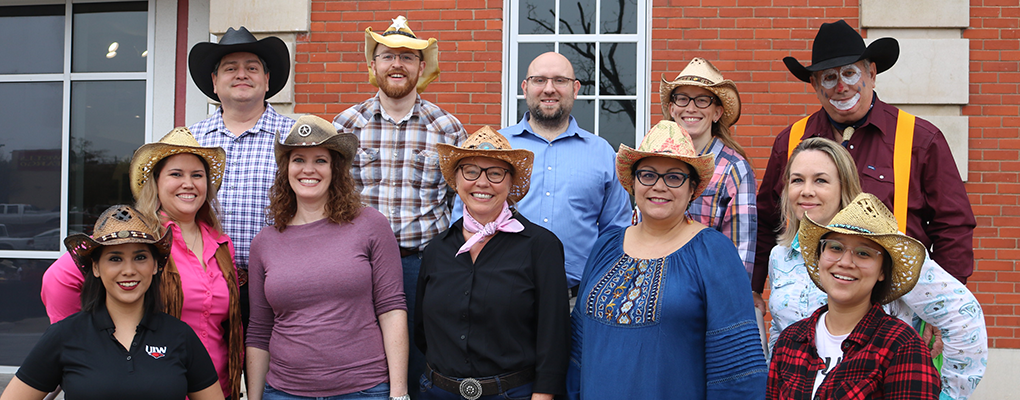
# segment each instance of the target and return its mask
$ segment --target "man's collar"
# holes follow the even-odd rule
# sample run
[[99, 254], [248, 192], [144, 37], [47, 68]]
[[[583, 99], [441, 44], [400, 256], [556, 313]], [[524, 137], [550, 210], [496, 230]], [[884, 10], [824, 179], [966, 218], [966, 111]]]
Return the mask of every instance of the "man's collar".
[[[507, 128], [507, 133], [516, 136], [523, 134], [525, 131], [534, 135], [541, 137], [538, 133], [536, 133], [530, 124], [530, 111], [525, 113], [517, 126], [522, 128], [518, 130], [515, 129], [511, 130], [512, 126]], [[587, 139], [582, 135], [580, 135], [580, 129], [574, 117], [570, 114], [568, 126], [565, 131], [557, 136], [553, 141], [566, 137], [575, 136], [583, 139]]]
[[877, 100], [877, 94], [872, 93], [872, 101], [870, 105], [867, 113], [859, 120], [850, 124], [836, 122], [827, 112], [825, 114], [829, 121], [839, 132], [843, 132], [847, 127], [852, 127], [856, 130], [868, 122], [870, 115], [871, 115]]
[[370, 110], [373, 115], [378, 115], [382, 118], [391, 120], [398, 124], [408, 120], [412, 117], [420, 115], [422, 100], [419, 94], [414, 93], [415, 101], [409, 112], [398, 120], [393, 116], [391, 115], [383, 108], [380, 93], [378, 92], [373, 98]]

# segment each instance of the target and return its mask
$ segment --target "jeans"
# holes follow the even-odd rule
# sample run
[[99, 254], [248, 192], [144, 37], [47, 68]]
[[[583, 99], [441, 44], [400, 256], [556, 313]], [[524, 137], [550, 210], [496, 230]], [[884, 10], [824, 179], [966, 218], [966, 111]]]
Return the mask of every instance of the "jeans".
[[389, 383], [384, 382], [371, 388], [362, 391], [341, 395], [325, 397], [307, 397], [292, 395], [274, 388], [266, 383], [263, 396], [264, 400], [304, 400], [308, 399], [325, 400], [389, 400]]
[[[433, 386], [431, 379], [426, 374], [422, 374], [419, 383], [420, 383], [419, 400], [463, 400], [464, 398], [458, 393], [452, 393], [437, 387]], [[529, 383], [507, 390], [502, 390], [500, 394], [484, 396], [480, 397], [479, 400], [524, 400], [531, 399], [533, 383]]]
[[413, 390], [412, 384], [414, 377], [419, 377], [424, 373], [425, 365], [425, 355], [415, 346], [414, 331], [414, 318], [416, 298], [416, 289], [419, 273], [421, 266], [421, 253], [418, 253], [401, 258], [403, 270], [403, 275], [405, 298], [407, 307], [409, 351], [408, 368], [408, 373], [407, 377], [410, 397], [413, 399], [418, 399], [417, 391]]

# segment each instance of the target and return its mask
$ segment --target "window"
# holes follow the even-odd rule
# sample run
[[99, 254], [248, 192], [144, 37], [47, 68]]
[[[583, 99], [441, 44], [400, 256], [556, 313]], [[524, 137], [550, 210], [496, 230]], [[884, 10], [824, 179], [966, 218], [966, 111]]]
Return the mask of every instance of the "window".
[[133, 202], [128, 183], [128, 164], [134, 150], [150, 137], [152, 61], [147, 52], [153, 45], [153, 15], [149, 11], [155, 0], [99, 3], [80, 3], [55, 1], [56, 5], [13, 5], [0, 8], [0, 54], [13, 55], [0, 59], [0, 111], [5, 129], [0, 130], [0, 237], [0, 342], [15, 344], [0, 347], [0, 365], [18, 365], [49, 322], [39, 299], [41, 276], [60, 253], [63, 239], [69, 233], [90, 232], [99, 214], [109, 205]]
[[648, 127], [649, 116], [648, 105], [649, 91], [647, 45], [650, 12], [646, 0], [509, 0], [507, 4], [508, 14], [506, 31], [510, 33], [504, 60], [508, 98], [505, 104], [504, 125], [516, 124], [527, 110], [520, 84], [526, 75], [528, 66], [535, 57], [545, 52], [554, 51], [564, 55], [573, 63], [577, 79], [581, 81], [581, 88], [572, 113], [580, 127], [607, 139], [615, 150], [622, 143], [634, 146], [636, 139], [644, 134]]

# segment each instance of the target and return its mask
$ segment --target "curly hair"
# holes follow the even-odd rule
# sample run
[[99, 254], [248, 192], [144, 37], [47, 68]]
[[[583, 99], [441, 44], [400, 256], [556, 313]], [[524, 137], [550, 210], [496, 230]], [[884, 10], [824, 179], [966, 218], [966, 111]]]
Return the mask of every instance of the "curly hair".
[[[350, 173], [349, 160], [345, 160], [341, 154], [333, 150], [329, 150], [331, 158], [331, 181], [328, 187], [325, 211], [329, 221], [338, 224], [349, 222], [359, 215], [363, 207], [359, 193], [356, 189], [353, 178]], [[296, 195], [289, 181], [290, 150], [278, 159], [278, 170], [270, 191], [270, 204], [267, 210], [267, 222], [282, 233], [295, 216], [297, 209]]]

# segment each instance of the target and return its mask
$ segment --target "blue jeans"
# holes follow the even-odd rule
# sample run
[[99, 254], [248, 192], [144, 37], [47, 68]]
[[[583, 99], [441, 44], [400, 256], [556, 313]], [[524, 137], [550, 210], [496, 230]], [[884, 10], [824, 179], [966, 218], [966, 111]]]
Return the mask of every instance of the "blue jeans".
[[[420, 391], [418, 399], [423, 400], [463, 400], [464, 398], [458, 393], [452, 393], [437, 387], [433, 386], [431, 379], [426, 374], [422, 374], [420, 380]], [[507, 390], [501, 390], [500, 394], [484, 396], [480, 397], [479, 400], [526, 400], [531, 398], [533, 383], [529, 383]]]
[[274, 388], [266, 383], [263, 396], [264, 400], [306, 400], [310, 399], [323, 400], [388, 400], [390, 390], [389, 383], [385, 382], [370, 388], [362, 391], [341, 395], [325, 397], [308, 397], [292, 395]]
[[416, 298], [416, 288], [421, 266], [421, 253], [416, 254], [401, 258], [403, 270], [403, 276], [405, 297], [407, 308], [408, 335], [409, 345], [408, 373], [409, 391], [410, 399], [418, 399], [417, 392], [412, 389], [413, 378], [421, 376], [424, 372], [425, 366], [425, 355], [416, 347], [414, 336], [414, 318]]

